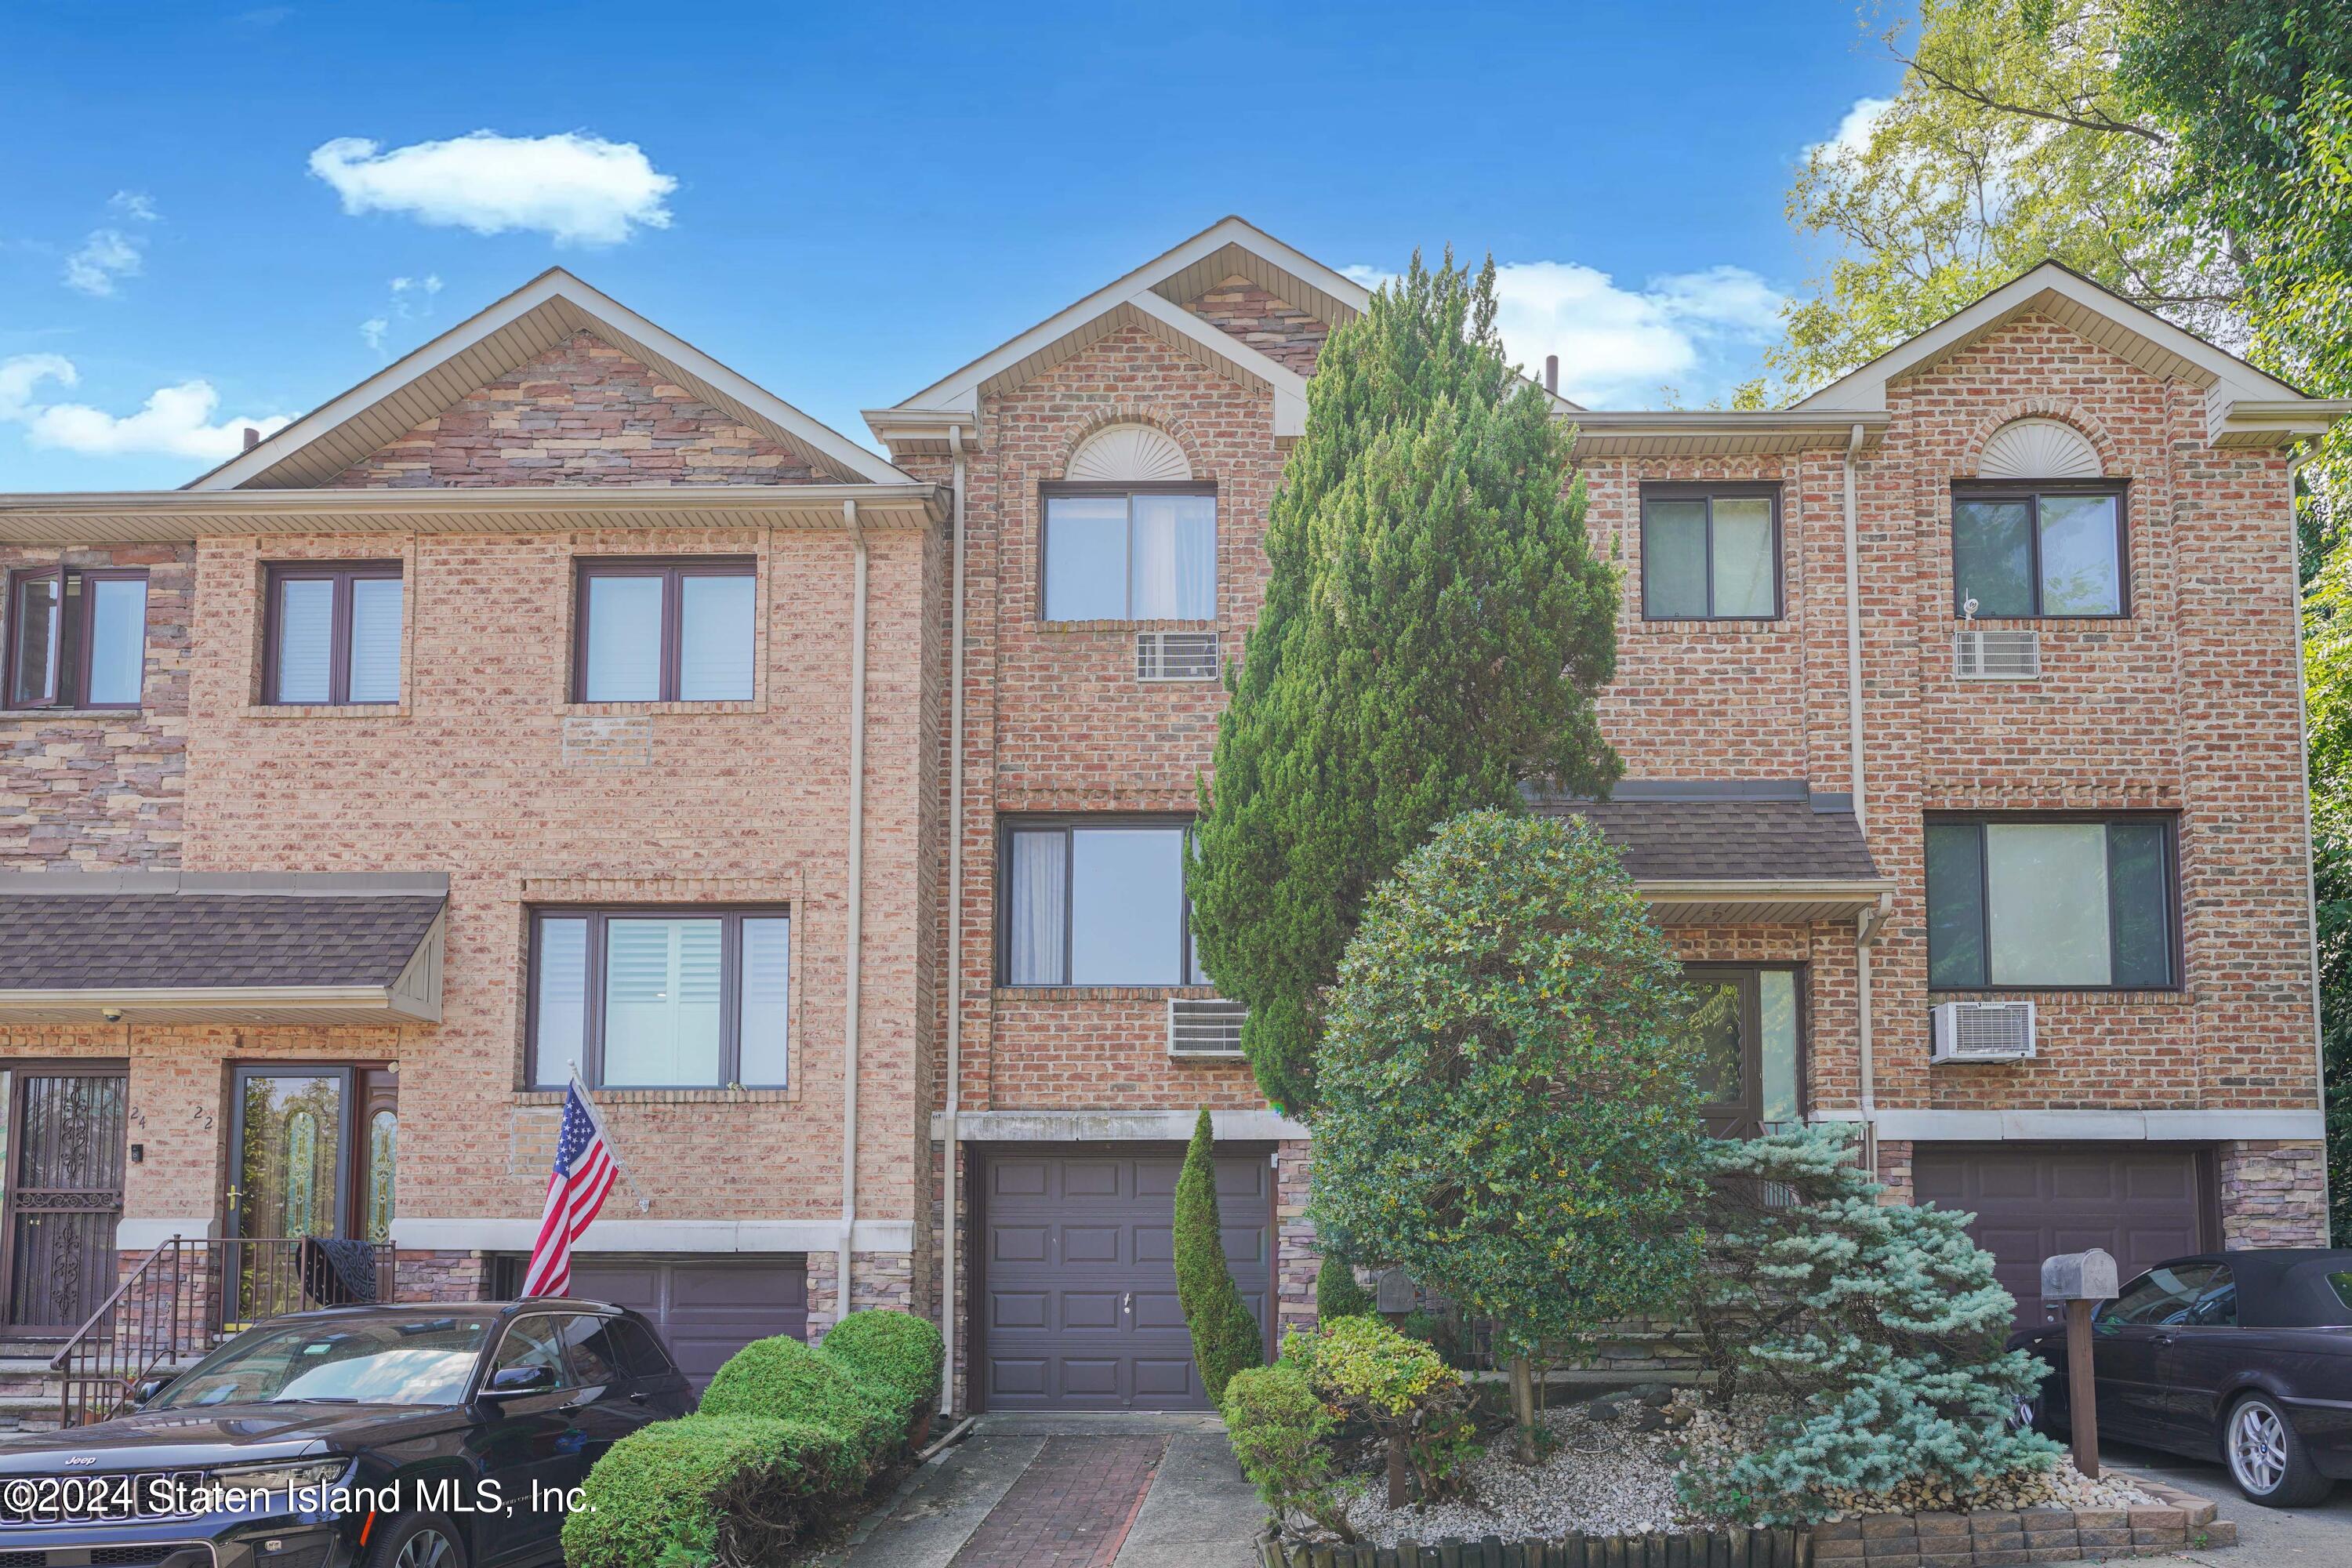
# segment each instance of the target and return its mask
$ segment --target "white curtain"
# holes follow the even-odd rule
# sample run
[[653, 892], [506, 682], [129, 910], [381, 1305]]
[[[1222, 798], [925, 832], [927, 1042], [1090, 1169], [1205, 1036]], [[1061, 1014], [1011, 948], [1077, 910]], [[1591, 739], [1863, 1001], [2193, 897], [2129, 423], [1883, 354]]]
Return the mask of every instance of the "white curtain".
[[1011, 876], [1012, 910], [1009, 936], [1008, 981], [1014, 984], [1058, 984], [1063, 983], [1064, 936], [1066, 924], [1066, 834], [1057, 830], [1016, 832], [1012, 835]]
[[1132, 618], [1203, 620], [1215, 618], [1215, 500], [1210, 496], [1141, 494], [1132, 497], [1133, 516], [1130, 598]]

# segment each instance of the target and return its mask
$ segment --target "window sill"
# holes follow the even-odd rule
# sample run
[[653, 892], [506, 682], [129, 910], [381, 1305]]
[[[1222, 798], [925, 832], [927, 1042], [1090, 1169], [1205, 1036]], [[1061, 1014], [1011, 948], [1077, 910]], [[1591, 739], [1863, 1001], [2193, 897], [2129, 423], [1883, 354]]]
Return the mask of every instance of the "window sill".
[[2071, 1001], [2080, 1004], [2187, 1006], [2197, 1001], [2194, 992], [2186, 988], [2140, 989], [2116, 987], [2023, 987], [1960, 989], [1957, 988], [1931, 988], [1927, 994], [1931, 1005], [1949, 1001], [1986, 1002], [2023, 1001], [2045, 1004]]
[[[781, 1088], [746, 1089], [697, 1088], [646, 1089], [596, 1089], [587, 1090], [599, 1108], [615, 1105], [787, 1104], [796, 1102], [800, 1097], [797, 1089]], [[514, 1092], [513, 1102], [518, 1107], [559, 1106], [565, 1102], [566, 1091], [559, 1089], [520, 1089]]]
[[604, 702], [569, 702], [561, 705], [558, 710], [563, 716], [599, 716], [620, 717], [677, 715], [722, 716], [761, 714], [768, 710], [763, 699], [736, 700]]
[[356, 719], [404, 719], [412, 714], [407, 702], [370, 704], [249, 704], [238, 710], [237, 717], [253, 720], [335, 720]]
[[1203, 619], [1119, 619], [1039, 621], [1031, 624], [1040, 634], [1054, 635], [1093, 633], [1126, 633], [1163, 630], [1195, 631], [1216, 631], [1222, 628], [1222, 621], [1214, 617]]
[[112, 720], [141, 717], [146, 710], [139, 707], [86, 709], [16, 709], [0, 710], [0, 721], [32, 721]]
[[1709, 636], [1726, 638], [1754, 638], [1779, 635], [1795, 630], [1794, 618], [1786, 616], [1770, 619], [1635, 619], [1631, 628], [1639, 636]]
[[996, 1000], [1088, 1002], [1095, 1001], [1163, 1001], [1172, 998], [1215, 998], [1218, 994], [1211, 985], [999, 985], [992, 988], [990, 995]]

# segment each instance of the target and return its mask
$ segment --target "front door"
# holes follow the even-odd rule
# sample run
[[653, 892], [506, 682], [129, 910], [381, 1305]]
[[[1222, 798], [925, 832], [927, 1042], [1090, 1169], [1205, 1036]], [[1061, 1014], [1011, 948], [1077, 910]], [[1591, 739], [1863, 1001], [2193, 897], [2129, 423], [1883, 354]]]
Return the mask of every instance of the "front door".
[[226, 1193], [226, 1234], [232, 1239], [230, 1264], [236, 1284], [232, 1321], [243, 1323], [303, 1308], [295, 1242], [303, 1237], [347, 1236], [345, 1195], [349, 1183], [349, 1128], [353, 1074], [349, 1068], [293, 1064], [238, 1067], [234, 1076], [233, 1181]]
[[0, 1298], [9, 1329], [37, 1334], [65, 1334], [76, 1330], [113, 1294], [117, 1273], [114, 1232], [121, 1210], [126, 1140], [127, 1079], [123, 1071], [32, 1067], [0, 1072], [0, 1229], [6, 1240], [0, 1260]]

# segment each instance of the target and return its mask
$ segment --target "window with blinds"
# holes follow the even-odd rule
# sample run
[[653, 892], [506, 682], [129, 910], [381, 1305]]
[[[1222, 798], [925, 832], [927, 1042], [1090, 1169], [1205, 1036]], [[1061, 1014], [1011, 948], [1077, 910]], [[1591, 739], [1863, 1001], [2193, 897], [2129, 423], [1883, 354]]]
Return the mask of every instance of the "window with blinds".
[[264, 702], [275, 705], [393, 705], [400, 701], [403, 652], [404, 584], [399, 562], [280, 563], [268, 569], [269, 595], [265, 632]]
[[530, 1083], [541, 1088], [562, 1087], [575, 1068], [592, 1088], [782, 1087], [788, 1080], [791, 983], [789, 912], [782, 910], [695, 911], [551, 908], [534, 912], [530, 954]]

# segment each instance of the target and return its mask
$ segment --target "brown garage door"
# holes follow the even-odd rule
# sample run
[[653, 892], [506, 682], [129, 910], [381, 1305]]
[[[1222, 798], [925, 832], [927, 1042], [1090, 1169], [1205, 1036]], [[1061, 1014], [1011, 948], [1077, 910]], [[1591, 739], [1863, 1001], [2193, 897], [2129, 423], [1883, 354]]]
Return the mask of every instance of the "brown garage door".
[[[1182, 1151], [1131, 1148], [1060, 1153], [994, 1152], [986, 1157], [980, 1273], [982, 1396], [988, 1409], [1192, 1409], [1207, 1407], [1178, 1299], [1172, 1258], [1173, 1197]], [[1215, 1162], [1224, 1248], [1242, 1295], [1261, 1325], [1266, 1323], [1273, 1233], [1270, 1160], [1264, 1152], [1222, 1156]]]
[[782, 1334], [805, 1340], [807, 1330], [806, 1269], [803, 1259], [747, 1258], [731, 1257], [620, 1258], [575, 1256], [570, 1294], [576, 1299], [607, 1301], [639, 1310], [654, 1322], [674, 1358], [699, 1393], [728, 1357], [751, 1341]]
[[2019, 1325], [2037, 1324], [2045, 1319], [2040, 1298], [2040, 1262], [2048, 1256], [2101, 1247], [2116, 1258], [2124, 1280], [2166, 1258], [2207, 1248], [2210, 1184], [2206, 1154], [2198, 1149], [2135, 1144], [2056, 1149], [2008, 1145], [1918, 1145], [1914, 1163], [1917, 1200], [1977, 1214], [1969, 1235], [1996, 1257], [1998, 1279], [2017, 1299]]

